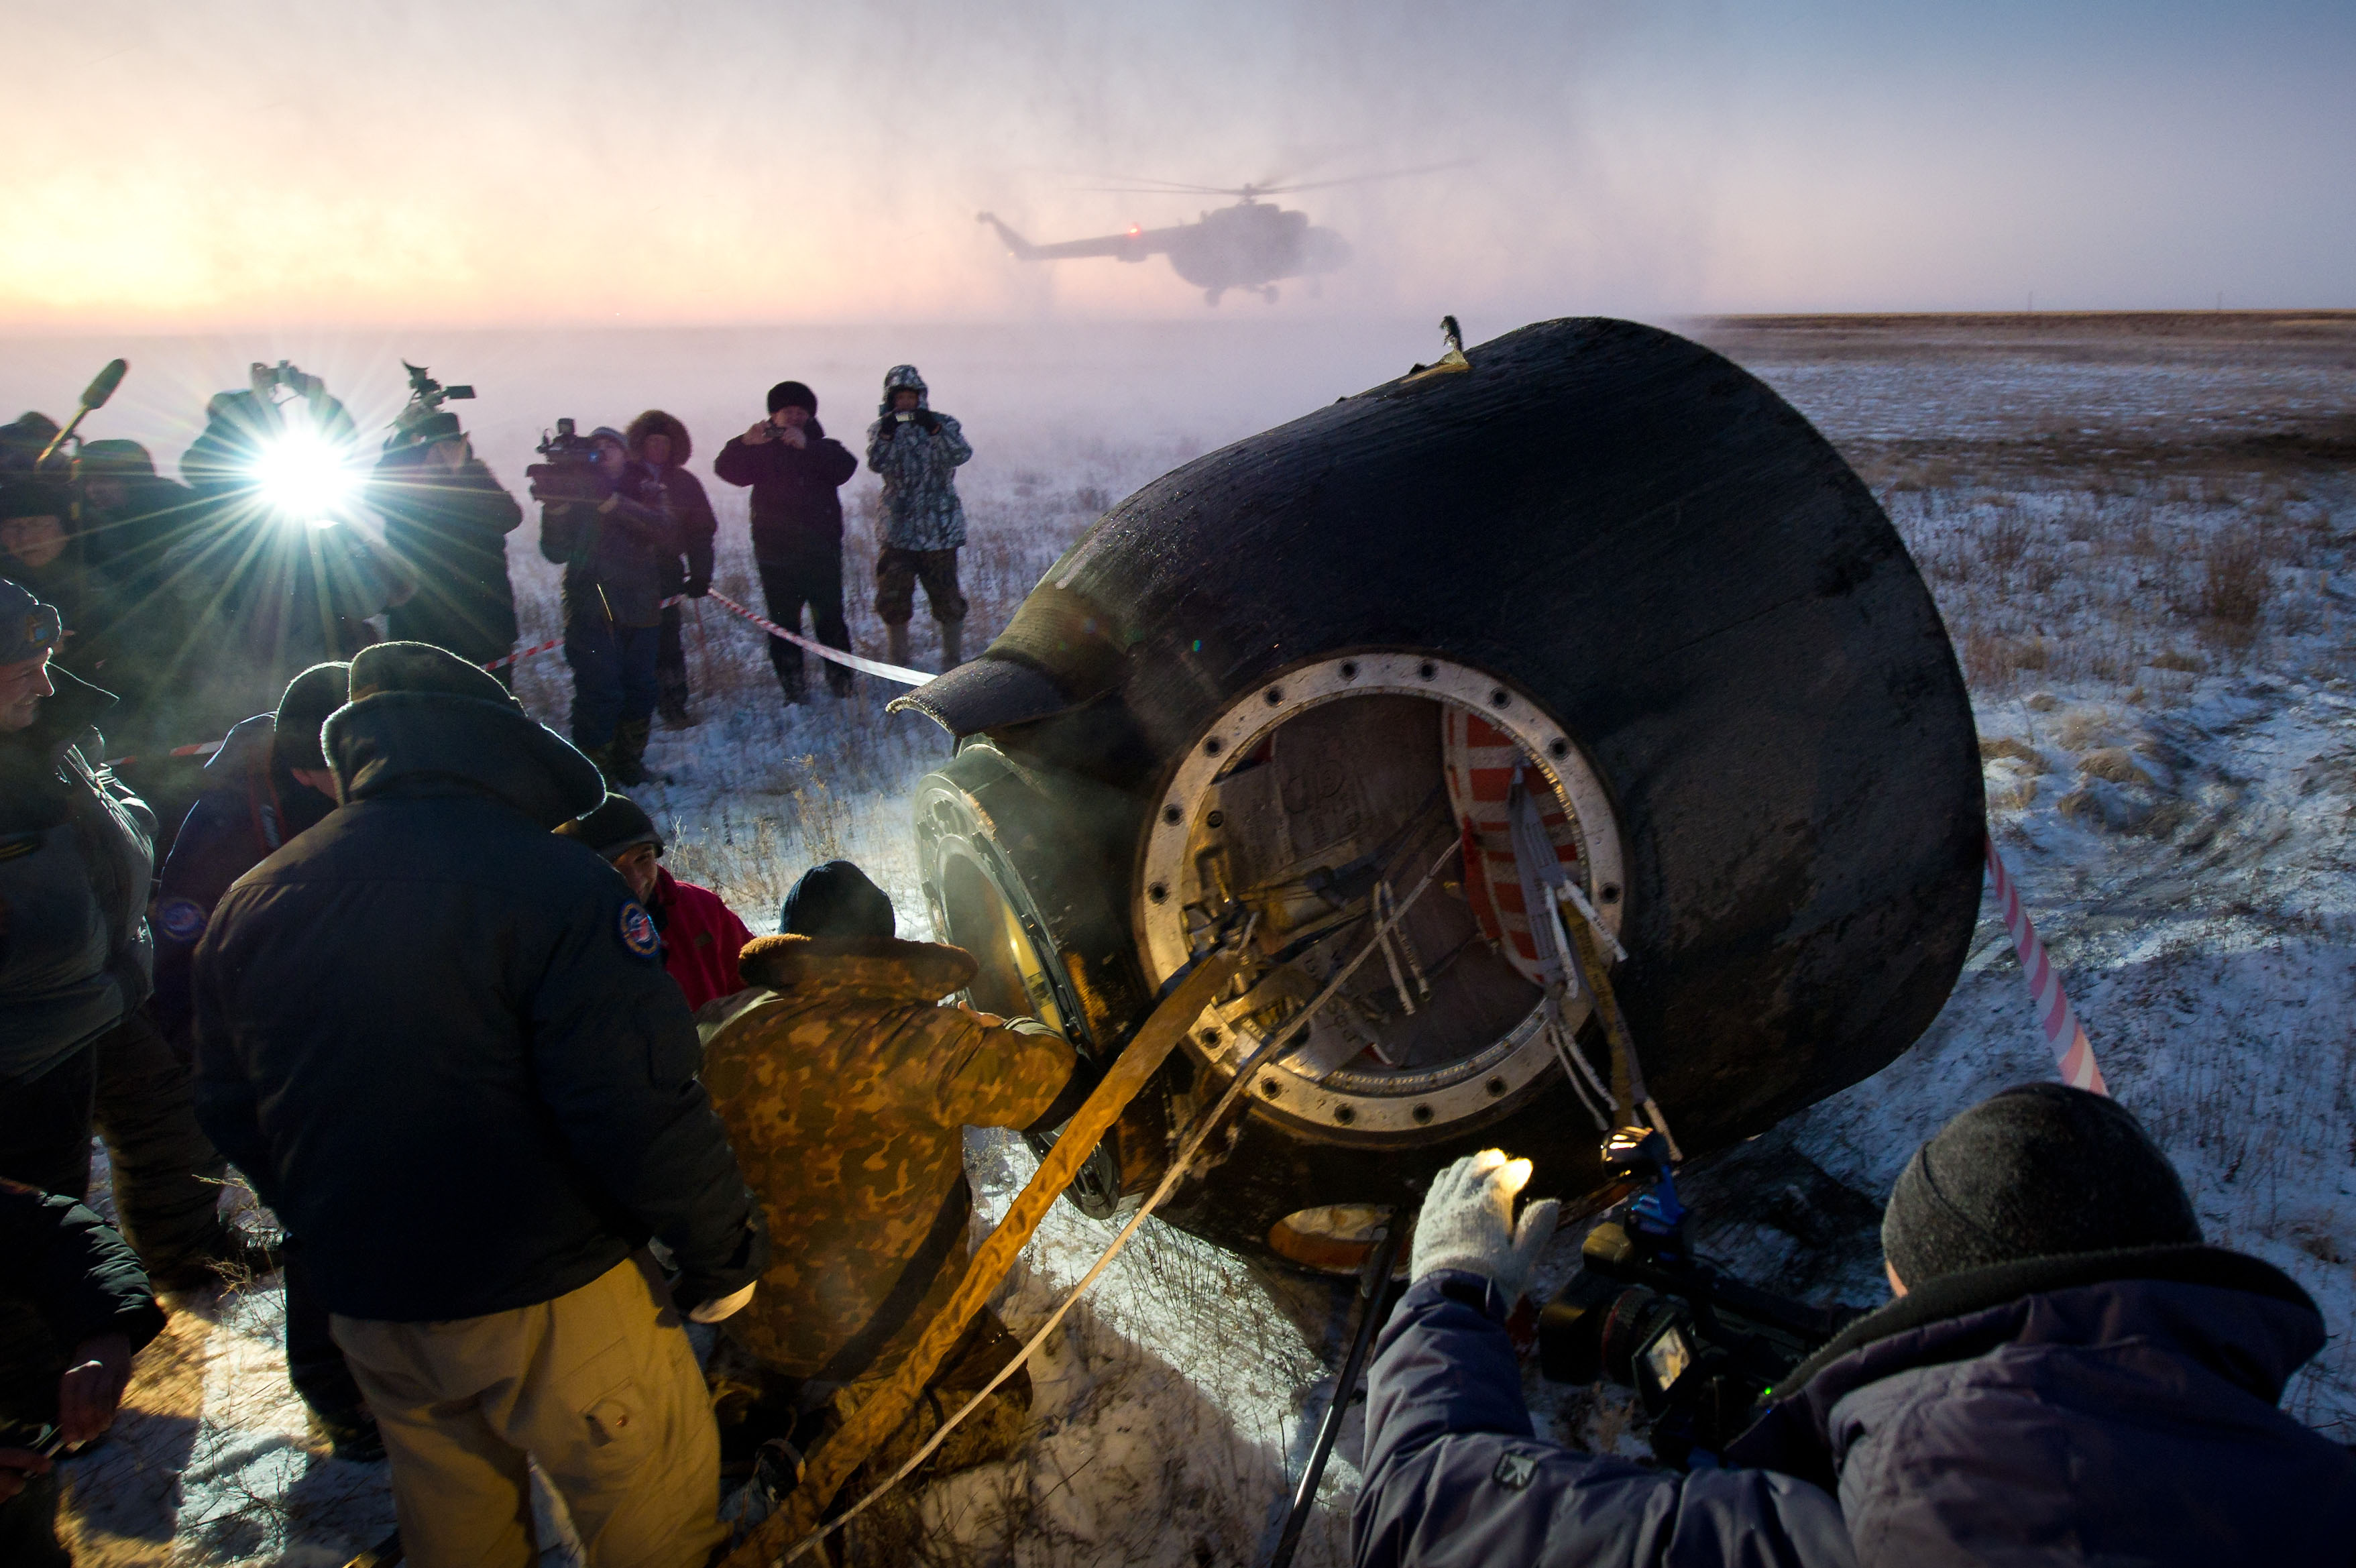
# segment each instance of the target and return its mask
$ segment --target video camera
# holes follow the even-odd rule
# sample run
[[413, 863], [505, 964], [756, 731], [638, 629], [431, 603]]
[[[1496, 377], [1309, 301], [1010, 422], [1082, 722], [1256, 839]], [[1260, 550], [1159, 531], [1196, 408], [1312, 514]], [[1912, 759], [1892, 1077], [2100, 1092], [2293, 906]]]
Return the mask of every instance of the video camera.
[[545, 433], [536, 449], [546, 460], [525, 468], [534, 499], [546, 502], [600, 501], [616, 489], [615, 476], [599, 467], [597, 441], [578, 434], [575, 419], [558, 418], [554, 434]]
[[1676, 1194], [1666, 1140], [1652, 1128], [1623, 1127], [1605, 1139], [1602, 1162], [1613, 1173], [1644, 1181], [1645, 1189], [1612, 1210], [1587, 1234], [1580, 1267], [1538, 1316], [1541, 1371], [1551, 1381], [1583, 1384], [1603, 1380], [1635, 1390], [1651, 1421], [1650, 1441], [1657, 1459], [1685, 1468], [1699, 1455], [1712, 1462], [1752, 1421], [1758, 1401], [1866, 1309], [1811, 1306], [1746, 1285], [1694, 1254], [1688, 1240], [1689, 1214]]

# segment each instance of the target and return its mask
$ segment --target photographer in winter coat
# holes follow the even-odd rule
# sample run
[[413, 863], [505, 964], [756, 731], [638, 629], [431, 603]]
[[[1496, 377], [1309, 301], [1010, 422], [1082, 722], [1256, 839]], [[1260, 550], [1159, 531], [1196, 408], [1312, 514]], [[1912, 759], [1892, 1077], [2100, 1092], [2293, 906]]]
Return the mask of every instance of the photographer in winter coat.
[[[827, 437], [816, 417], [817, 397], [806, 384], [787, 380], [768, 390], [767, 417], [728, 443], [715, 461], [715, 474], [728, 484], [750, 488], [751, 537], [770, 620], [798, 631], [808, 604], [813, 638], [828, 647], [851, 651], [842, 607], [842, 516], [838, 489], [856, 473], [859, 462], [841, 444]], [[787, 703], [802, 702], [807, 694], [802, 650], [771, 636], [767, 651]], [[852, 671], [830, 661], [825, 664], [829, 690], [839, 698], [851, 692]]]
[[[660, 410], [648, 410], [632, 421], [626, 433], [630, 456], [652, 472], [662, 488], [679, 553], [665, 557], [662, 596], [700, 599], [709, 593], [713, 573], [717, 521], [701, 481], [685, 466], [692, 452], [691, 439], [682, 422]], [[657, 667], [659, 710], [666, 722], [677, 727], [694, 724], [681, 633], [681, 606], [662, 607]]]
[[[474, 451], [456, 414], [439, 408], [400, 423], [377, 465], [365, 499], [382, 517], [385, 543], [405, 564], [418, 584], [414, 596], [387, 611], [387, 628], [391, 639], [431, 643], [477, 664], [502, 658], [512, 650], [518, 630], [505, 541], [521, 522], [521, 508]], [[512, 666], [502, 666], [498, 678], [510, 685]]]
[[1881, 1232], [1894, 1301], [1852, 1325], [1781, 1383], [1719, 1466], [1677, 1475], [1569, 1450], [1534, 1436], [1505, 1322], [1554, 1224], [1555, 1202], [1533, 1202], [1516, 1228], [1511, 1211], [1531, 1165], [1492, 1150], [1457, 1162], [1434, 1180], [1413, 1238], [1410, 1287], [1385, 1328], [1369, 1380], [1364, 1486], [1354, 1514], [1355, 1561], [1363, 1568], [1481, 1563], [1917, 1568], [1983, 1563], [2346, 1564], [2356, 1552], [2356, 1457], [2276, 1408], [2288, 1377], [2326, 1343], [2321, 1314], [2297, 1283], [2259, 1260], [2204, 1245], [2188, 1196], [2164, 1155], [2124, 1109], [2088, 1091], [2042, 1082], [2003, 1092], [1954, 1119], [1913, 1155], [1889, 1200]]
[[876, 567], [876, 612], [886, 627], [891, 663], [907, 665], [915, 588], [921, 581], [942, 639], [942, 667], [946, 671], [962, 662], [962, 631], [968, 607], [958, 580], [958, 552], [966, 540], [965, 518], [955, 484], [955, 469], [973, 456], [958, 420], [929, 409], [927, 387], [914, 365], [899, 365], [886, 373], [879, 418], [868, 430], [867, 464], [881, 478], [886, 538]]
[[643, 759], [659, 696], [657, 668], [667, 566], [680, 552], [659, 475], [629, 456], [626, 437], [609, 426], [592, 433], [597, 451], [593, 479], [597, 499], [574, 499], [543, 493], [536, 479], [532, 494], [544, 504], [540, 548], [544, 558], [564, 566], [561, 592], [565, 658], [575, 677], [572, 723], [573, 743], [610, 779], [630, 785], [647, 780]]
[[[529, 1562], [530, 1456], [562, 1495], [594, 1561], [700, 1568], [718, 1541], [718, 1447], [710, 1402], [680, 1320], [717, 1321], [749, 1300], [768, 1252], [762, 1219], [697, 1076], [698, 1038], [648, 913], [603, 859], [552, 830], [602, 801], [598, 772], [477, 666], [423, 644], [388, 643], [363, 650], [349, 670], [351, 702], [327, 719], [322, 741], [344, 805], [240, 879], [216, 908], [196, 962], [199, 1110], [216, 1140], [284, 1224], [385, 1439], [403, 1543], [418, 1567]], [[681, 1273], [666, 1287], [643, 1247], [661, 1239]]]

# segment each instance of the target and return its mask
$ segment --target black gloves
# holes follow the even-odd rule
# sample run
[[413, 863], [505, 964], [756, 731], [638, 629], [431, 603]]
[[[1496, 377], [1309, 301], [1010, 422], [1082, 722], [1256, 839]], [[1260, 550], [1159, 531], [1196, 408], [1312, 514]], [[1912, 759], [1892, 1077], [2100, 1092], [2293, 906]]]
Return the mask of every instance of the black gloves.
[[708, 578], [690, 578], [685, 584], [683, 589], [685, 596], [691, 599], [699, 599], [709, 595], [711, 585]]
[[921, 408], [914, 412], [914, 421], [929, 435], [937, 433], [940, 424], [939, 418], [929, 410]]

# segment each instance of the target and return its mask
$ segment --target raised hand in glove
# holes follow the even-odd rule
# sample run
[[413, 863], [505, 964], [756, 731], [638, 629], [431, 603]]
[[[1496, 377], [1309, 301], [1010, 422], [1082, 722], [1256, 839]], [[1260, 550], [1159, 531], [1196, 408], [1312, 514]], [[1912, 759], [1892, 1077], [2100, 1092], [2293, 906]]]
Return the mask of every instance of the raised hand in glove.
[[1515, 1199], [1528, 1182], [1534, 1167], [1528, 1159], [1511, 1159], [1494, 1147], [1457, 1160], [1436, 1176], [1423, 1203], [1411, 1244], [1410, 1281], [1440, 1269], [1451, 1269], [1485, 1276], [1497, 1285], [1509, 1308], [1526, 1292], [1538, 1254], [1554, 1231], [1559, 1201], [1551, 1197], [1529, 1203], [1517, 1226], [1512, 1213]]
[[691, 578], [684, 584], [683, 592], [689, 599], [699, 599], [709, 595], [711, 587], [710, 580], [706, 578]]
[[927, 409], [917, 409], [914, 414], [914, 422], [928, 435], [937, 433], [940, 427], [940, 421], [937, 415]]

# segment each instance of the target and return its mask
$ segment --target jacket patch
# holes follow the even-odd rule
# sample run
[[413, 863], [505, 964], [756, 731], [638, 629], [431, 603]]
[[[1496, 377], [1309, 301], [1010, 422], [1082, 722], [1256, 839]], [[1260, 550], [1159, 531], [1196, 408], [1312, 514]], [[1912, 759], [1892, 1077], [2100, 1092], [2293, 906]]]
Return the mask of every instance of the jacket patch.
[[1492, 1480], [1509, 1490], [1518, 1491], [1526, 1487], [1535, 1476], [1537, 1466], [1537, 1457], [1527, 1455], [1508, 1453], [1501, 1456], [1493, 1472]]
[[650, 915], [638, 902], [634, 899], [624, 902], [619, 913], [619, 933], [624, 945], [632, 952], [642, 957], [654, 957], [659, 950], [660, 943], [658, 929]]
[[203, 907], [189, 899], [174, 898], [163, 901], [156, 910], [156, 925], [165, 936], [177, 942], [190, 943], [201, 937], [209, 922], [209, 913]]

